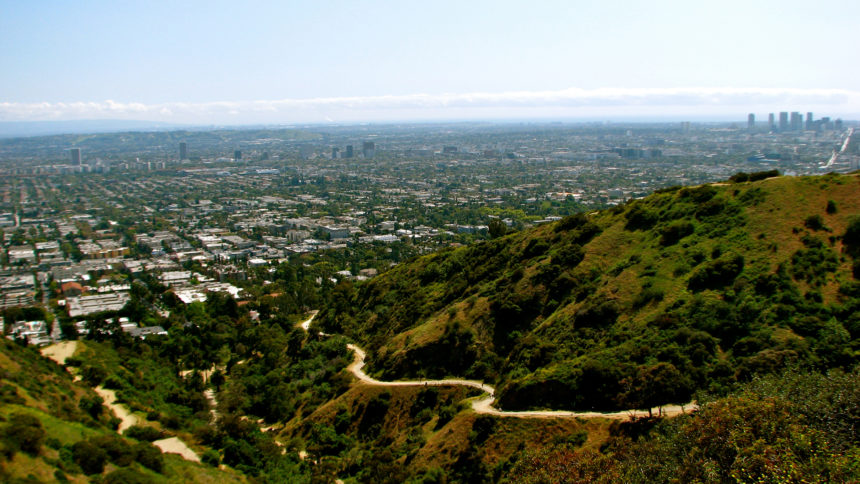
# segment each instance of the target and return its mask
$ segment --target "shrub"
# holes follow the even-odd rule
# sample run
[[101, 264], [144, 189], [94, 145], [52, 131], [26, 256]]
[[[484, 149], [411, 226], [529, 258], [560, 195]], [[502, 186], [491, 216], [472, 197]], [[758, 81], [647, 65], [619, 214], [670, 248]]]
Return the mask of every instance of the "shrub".
[[817, 215], [812, 215], [807, 217], [804, 222], [805, 226], [810, 229], [816, 231], [824, 229], [824, 225], [823, 220], [821, 216], [816, 214]]
[[202, 462], [213, 467], [217, 467], [220, 463], [220, 456], [218, 452], [212, 449], [208, 449], [202, 454], [201, 459]]
[[856, 256], [860, 251], [860, 217], [854, 217], [850, 222], [842, 238], [843, 243], [851, 256]]
[[625, 215], [627, 222], [625, 226], [626, 230], [643, 230], [651, 228], [658, 219], [657, 214], [646, 208], [642, 207], [642, 203], [639, 203], [630, 208]]
[[673, 245], [685, 237], [694, 233], [695, 229], [692, 223], [688, 221], [679, 221], [669, 225], [661, 230], [661, 236], [660, 245], [667, 246]]
[[46, 434], [39, 419], [32, 415], [31, 414], [13, 414], [10, 420], [3, 428], [3, 438], [13, 449], [17, 449], [34, 456], [39, 454], [43, 442]]
[[91, 397], [82, 397], [78, 405], [81, 410], [82, 410], [95, 419], [99, 419], [98, 418], [102, 411], [104, 402], [102, 398], [98, 395]]
[[838, 209], [836, 202], [833, 200], [828, 200], [827, 204], [826, 205], [826, 213], [831, 214], [833, 214], [837, 213]]
[[147, 441], [151, 442], [160, 439], [164, 437], [164, 433], [155, 427], [137, 425], [127, 428], [124, 435], [139, 441]]
[[726, 286], [732, 282], [741, 272], [744, 266], [744, 258], [740, 255], [728, 255], [704, 264], [692, 274], [688, 282], [688, 287], [692, 290], [697, 291], [705, 289], [714, 289]]
[[105, 463], [107, 460], [107, 456], [106, 452], [96, 445], [87, 440], [82, 440], [72, 445], [72, 454], [74, 462], [88, 475], [103, 473]]
[[144, 442], [140, 442], [133, 447], [136, 455], [136, 460], [142, 465], [152, 470], [160, 473], [163, 468], [163, 456], [160, 450], [150, 443]]
[[130, 469], [125, 468], [121, 469], [118, 469], [106, 475], [101, 482], [104, 484], [148, 484], [152, 482], [150, 478], [140, 472]]

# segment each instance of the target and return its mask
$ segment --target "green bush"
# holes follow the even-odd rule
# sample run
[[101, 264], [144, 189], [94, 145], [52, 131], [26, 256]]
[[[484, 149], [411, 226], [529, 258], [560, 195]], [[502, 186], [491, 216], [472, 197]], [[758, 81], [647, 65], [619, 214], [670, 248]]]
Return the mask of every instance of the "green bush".
[[164, 438], [164, 433], [160, 430], [154, 427], [148, 426], [136, 425], [126, 429], [124, 435], [139, 441], [146, 441], [150, 442]]
[[99, 447], [88, 440], [81, 440], [72, 445], [72, 454], [74, 462], [82, 469], [84, 473], [88, 475], [99, 474], [104, 471], [104, 466], [107, 460], [107, 453]]
[[704, 264], [695, 271], [691, 276], [688, 282], [688, 286], [691, 290], [696, 291], [707, 289], [715, 289], [723, 287], [731, 283], [742, 272], [744, 265], [744, 258], [740, 255], [728, 255]]
[[694, 233], [695, 229], [694, 225], [688, 221], [677, 221], [665, 227], [661, 230], [661, 235], [660, 244], [664, 246], [669, 246], [673, 245], [685, 237]]
[[46, 434], [40, 420], [34, 416], [28, 414], [16, 413], [11, 416], [10, 421], [3, 426], [2, 433], [3, 438], [13, 450], [20, 450], [26, 453], [34, 456], [39, 454]]
[[142, 465], [156, 472], [161, 472], [163, 468], [163, 456], [160, 450], [149, 442], [140, 442], [134, 446], [134, 451], [136, 455], [136, 460]]
[[104, 484], [149, 484], [153, 481], [147, 476], [139, 472], [132, 469], [122, 468], [124, 469], [118, 469], [107, 474], [101, 482]]
[[201, 459], [202, 462], [213, 467], [217, 467], [220, 463], [220, 456], [218, 452], [212, 449], [208, 449], [202, 454]]

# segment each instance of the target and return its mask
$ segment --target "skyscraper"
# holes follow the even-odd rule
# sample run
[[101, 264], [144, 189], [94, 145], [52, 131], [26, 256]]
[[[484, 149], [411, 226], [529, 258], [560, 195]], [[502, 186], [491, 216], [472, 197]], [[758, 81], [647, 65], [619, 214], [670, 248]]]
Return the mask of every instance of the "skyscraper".
[[362, 153], [365, 158], [373, 158], [375, 155], [375, 143], [371, 141], [363, 142], [362, 149]]
[[333, 146], [331, 154], [331, 159], [337, 159], [339, 156], [339, 148]]
[[241, 150], [235, 150], [234, 153], [234, 160], [237, 161], [241, 161], [242, 157], [242, 153]]
[[788, 112], [780, 112], [779, 115], [779, 130], [782, 131], [787, 131], [789, 127], [788, 114]]
[[769, 128], [771, 131], [775, 131], [776, 129], [775, 117], [774, 113], [769, 113], [768, 118], [768, 124]]
[[805, 129], [808, 130], [812, 130], [814, 129], [814, 125], [813, 114], [812, 112], [807, 112], [806, 115]]
[[791, 112], [790, 125], [792, 131], [801, 131], [803, 128], [802, 116], [800, 112]]
[[751, 113], [748, 116], [748, 130], [752, 131], [753, 130], [755, 129], [755, 114]]
[[354, 150], [353, 145], [347, 145], [346, 148], [345, 158], [352, 158], [354, 155]]
[[185, 142], [180, 142], [179, 145], [179, 156], [180, 160], [184, 160], [187, 159], [187, 143]]
[[71, 148], [70, 150], [71, 164], [74, 165], [81, 165], [81, 149], [79, 148]]

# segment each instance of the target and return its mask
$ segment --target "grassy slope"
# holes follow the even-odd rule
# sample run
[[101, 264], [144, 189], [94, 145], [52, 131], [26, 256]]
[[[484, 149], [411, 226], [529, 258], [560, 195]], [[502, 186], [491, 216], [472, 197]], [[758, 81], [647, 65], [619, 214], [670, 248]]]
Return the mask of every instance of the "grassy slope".
[[[371, 372], [386, 378], [457, 375], [495, 381], [502, 390], [501, 403], [512, 408], [559, 405], [577, 408], [610, 408], [621, 404], [616, 399], [576, 400], [575, 389], [601, 392], [591, 386], [596, 381], [616, 381], [605, 393], [618, 393], [621, 379], [635, 377], [638, 370], [659, 361], [670, 362], [686, 375], [686, 397], [694, 389], [732, 382], [735, 378], [768, 365], [781, 365], [786, 358], [821, 359], [815, 352], [822, 333], [800, 335], [795, 331], [802, 316], [824, 320], [844, 317], [845, 298], [838, 289], [851, 280], [851, 258], [842, 255], [840, 236], [853, 216], [860, 214], [859, 177], [829, 175], [799, 178], [781, 177], [758, 182], [666, 191], [628, 205], [590, 215], [588, 221], [547, 225], [474, 246], [432, 254], [395, 268], [352, 292], [345, 287], [316, 321], [329, 332], [344, 332], [369, 348]], [[813, 276], [795, 273], [792, 257], [805, 250], [803, 239], [807, 235], [821, 240], [825, 255], [835, 261], [832, 272], [813, 268]], [[730, 260], [737, 254], [743, 257], [743, 270], [722, 284], [691, 288], [691, 278], [708, 266]], [[674, 243], [662, 241], [662, 233], [681, 224], [694, 231]], [[818, 214], [826, 227], [818, 231], [804, 227], [805, 219]], [[582, 261], [570, 256], [576, 243], [582, 244]], [[828, 200], [834, 200], [839, 210], [831, 215], [825, 209]], [[534, 395], [542, 390], [556, 395], [566, 387], [570, 396]], [[788, 275], [772, 276], [781, 264]], [[780, 287], [776, 293], [761, 288], [770, 284]], [[590, 239], [590, 223], [600, 230]], [[834, 328], [843, 338], [846, 328]], [[858, 341], [852, 332], [849, 347]], [[820, 298], [818, 305], [803, 302]]]
[[[46, 433], [46, 439], [57, 439], [60, 445], [70, 445], [78, 441], [101, 435], [116, 435], [113, 431], [105, 426], [107, 415], [102, 415], [101, 424], [91, 419], [78, 408], [78, 403], [82, 397], [91, 398], [97, 396], [91, 389], [74, 381], [71, 375], [63, 368], [48, 359], [41, 356], [35, 348], [22, 347], [3, 339], [0, 342], [0, 371], [2, 375], [3, 398], [0, 402], [0, 418], [7, 422], [13, 414], [29, 414], [38, 418]], [[135, 464], [134, 468], [155, 482], [243, 482], [243, 478], [235, 473], [189, 462], [174, 454], [166, 454], [163, 473], [159, 474]], [[18, 451], [11, 460], [0, 459], [0, 476], [3, 480], [24, 479], [31, 474], [43, 483], [55, 481], [54, 472], [58, 469], [59, 451], [43, 444], [40, 455], [32, 456]], [[85, 475], [65, 472], [70, 482], [89, 482]], [[105, 473], [115, 470], [116, 466], [108, 464]]]
[[[481, 417], [471, 411], [463, 400], [471, 395], [467, 389], [454, 387], [430, 388], [436, 397], [429, 400], [421, 395], [427, 391], [424, 387], [374, 387], [356, 383], [348, 392], [318, 409], [297, 425], [288, 426], [280, 435], [282, 441], [299, 435], [309, 443], [310, 459], [317, 460], [326, 455], [338, 455], [337, 451], [315, 448], [315, 433], [320, 433], [320, 426], [337, 427], [338, 415], [344, 413], [351, 415], [349, 424], [336, 430], [349, 441], [349, 448], [339, 455], [336, 477], [345, 479], [351, 475], [362, 481], [375, 481], [374, 473], [385, 475], [387, 464], [402, 474], [386, 476], [386, 480], [418, 475], [432, 469], [444, 469], [449, 476], [463, 466], [462, 459], [472, 451], [476, 452], [479, 465], [486, 469], [506, 469], [522, 452], [550, 447], [579, 432], [583, 432], [584, 448], [596, 449], [607, 439], [610, 422], [598, 419], [588, 421], [572, 419], [528, 419]], [[384, 412], [371, 416], [368, 409], [384, 395]], [[488, 425], [485, 435], [476, 438], [474, 434], [481, 418]], [[456, 413], [448, 420], [440, 422], [440, 414], [450, 405]], [[383, 448], [388, 451], [382, 459], [377, 455]]]

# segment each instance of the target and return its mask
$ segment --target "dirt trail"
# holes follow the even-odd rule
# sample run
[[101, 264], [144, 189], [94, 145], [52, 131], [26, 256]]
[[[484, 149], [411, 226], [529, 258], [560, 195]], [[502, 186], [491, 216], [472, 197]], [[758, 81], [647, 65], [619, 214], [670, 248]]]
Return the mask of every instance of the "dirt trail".
[[178, 454], [188, 461], [201, 462], [199, 456], [183, 442], [183, 441], [176, 437], [169, 438], [153, 441], [153, 445], [157, 446], [164, 453], [173, 453]]
[[41, 348], [42, 355], [55, 361], [60, 365], [64, 365], [66, 358], [73, 356], [77, 348], [77, 341], [65, 341]]
[[320, 311], [316, 310], [310, 312], [311, 316], [306, 320], [300, 323], [299, 326], [306, 332], [308, 332], [310, 324], [318, 313]]
[[[495, 401], [494, 395], [495, 391], [493, 387], [482, 382], [473, 380], [454, 379], [432, 380], [402, 381], [381, 381], [368, 376], [363, 370], [366, 355], [364, 351], [352, 343], [346, 346], [354, 352], [354, 360], [347, 368], [356, 378], [365, 383], [377, 386], [467, 386], [481, 390], [489, 395], [483, 398], [472, 401], [472, 408], [476, 413], [492, 415], [502, 417], [527, 418], [605, 418], [619, 420], [626, 420], [636, 417], [647, 417], [650, 413], [646, 410], [629, 410], [617, 412], [578, 412], [549, 410], [545, 411], [505, 411], [497, 409], [492, 406]], [[662, 407], [662, 415], [667, 416], [674, 416], [697, 409], [695, 401], [682, 406], [678, 405]], [[655, 416], [659, 413], [660, 408], [656, 407], [651, 410]]]
[[107, 389], [101, 386], [94, 387], [94, 389], [97, 394], [102, 397], [106, 405], [121, 421], [117, 430], [120, 433], [124, 433], [125, 430], [138, 423], [138, 418], [134, 415], [122, 404], [116, 402], [116, 395], [114, 390]]

